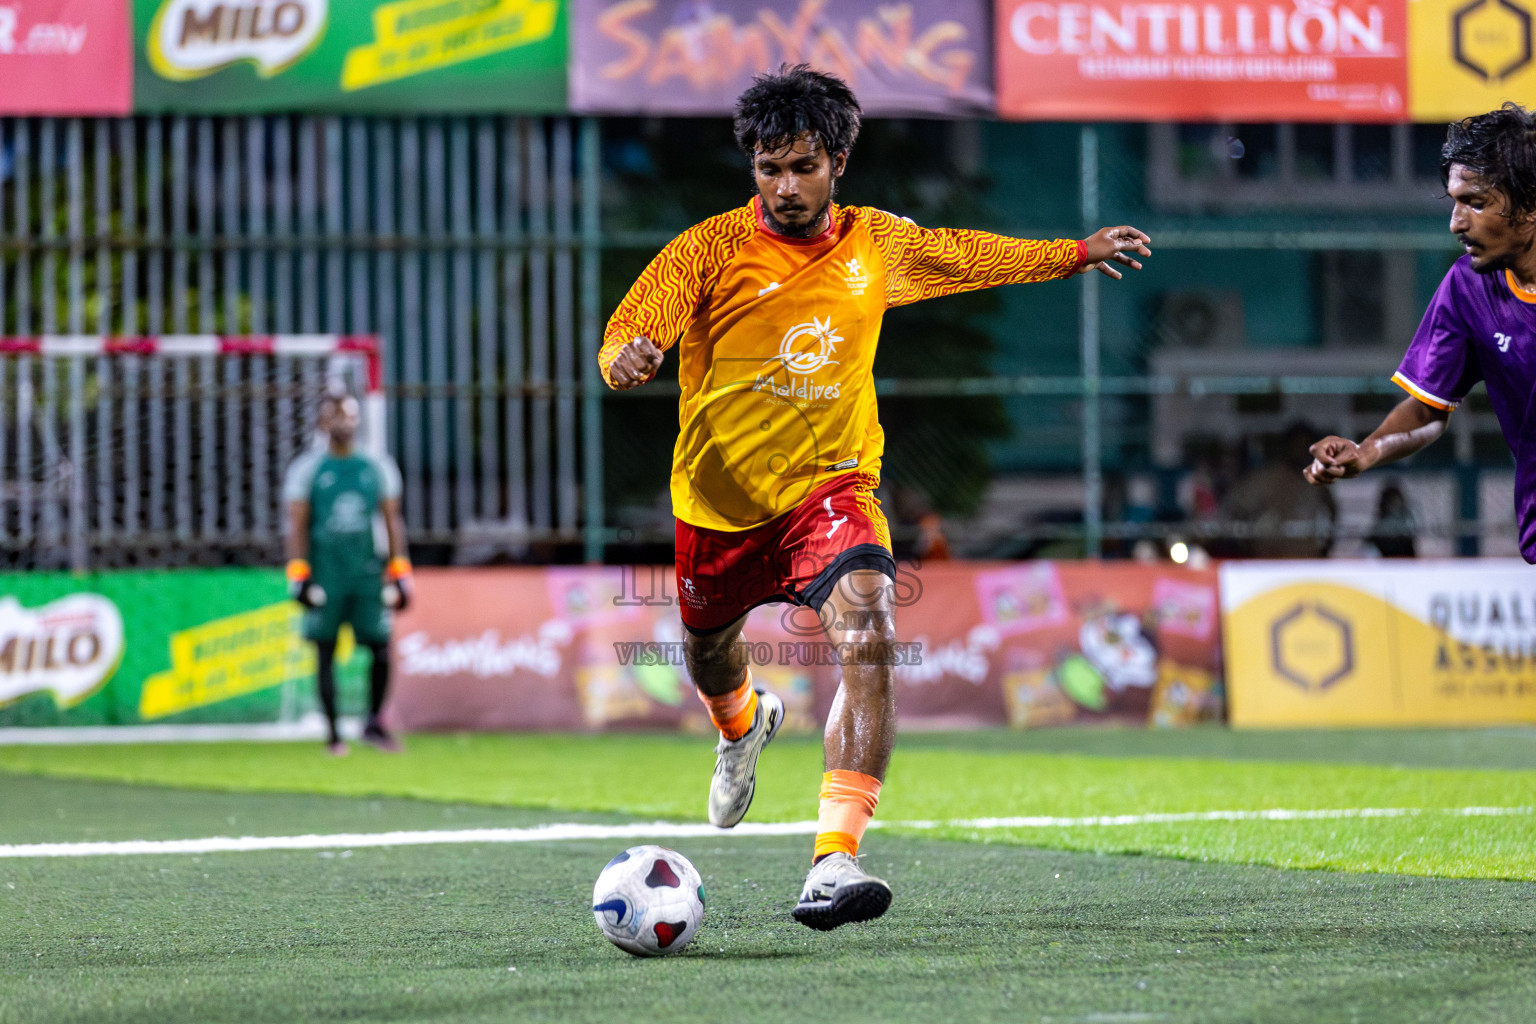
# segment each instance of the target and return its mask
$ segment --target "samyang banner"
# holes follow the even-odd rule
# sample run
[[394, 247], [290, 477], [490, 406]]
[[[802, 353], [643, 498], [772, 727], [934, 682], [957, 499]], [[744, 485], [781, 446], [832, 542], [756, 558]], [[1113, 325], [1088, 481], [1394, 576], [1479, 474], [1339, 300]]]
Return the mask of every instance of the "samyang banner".
[[126, 115], [131, 110], [132, 78], [128, 9], [123, 0], [12, 0], [0, 3], [0, 115], [113, 116]]
[[988, 5], [980, 0], [952, 0], [943, 4], [893, 4], [883, 0], [694, 0], [574, 0], [570, 81], [572, 110], [587, 113], [682, 115], [730, 114], [736, 98], [758, 72], [801, 62], [842, 77], [853, 89], [867, 115], [983, 116], [993, 110], [992, 59]]
[[[1009, 725], [1019, 728], [1086, 723], [1177, 725], [1222, 718], [1223, 710], [1216, 573], [1165, 566], [1035, 561], [1026, 564], [946, 563], [901, 567], [892, 587], [899, 643], [888, 652], [902, 726], [960, 728]], [[709, 732], [708, 718], [687, 677], [673, 566], [419, 569], [413, 604], [396, 619], [391, 719], [405, 730], [677, 728]], [[845, 653], [828, 643], [815, 613], [777, 603], [753, 610], [743, 633], [741, 653], [756, 682], [783, 697], [790, 731], [819, 731], [838, 690]]]
[[996, 7], [997, 101], [999, 115], [1010, 119], [1045, 120], [1400, 122], [1407, 119], [1408, 5], [1401, 0], [1208, 0], [1198, 3], [1149, 4], [1127, 0], [1000, 0]]
[[487, 111], [550, 113], [563, 111], [566, 102], [567, 0], [390, 0], [134, 0], [135, 108], [141, 112], [237, 113], [270, 111], [379, 113]]
[[1384, 561], [1380, 562], [1314, 561], [1227, 563], [1220, 570], [1231, 723], [1243, 727], [1343, 727], [1484, 725], [1536, 722], [1536, 581], [1529, 566], [1519, 559]]

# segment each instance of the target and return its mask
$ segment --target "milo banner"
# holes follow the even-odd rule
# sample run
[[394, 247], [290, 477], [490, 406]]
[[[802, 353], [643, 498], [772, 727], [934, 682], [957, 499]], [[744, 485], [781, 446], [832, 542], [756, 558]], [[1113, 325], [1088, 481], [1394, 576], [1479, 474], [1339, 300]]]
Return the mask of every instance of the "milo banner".
[[[288, 600], [282, 571], [269, 569], [125, 571], [85, 575], [43, 572], [0, 574], [0, 726], [109, 725], [155, 723], [235, 723], [292, 720], [314, 707], [314, 649], [299, 639], [300, 607]], [[347, 655], [339, 680], [348, 712], [361, 708], [365, 654], [352, 658], [344, 641], [337, 656]]]
[[133, 0], [135, 60], [135, 109], [140, 112], [198, 112], [325, 111], [393, 113], [423, 111], [559, 112], [565, 108], [566, 0]]
[[839, 75], [852, 87], [867, 115], [989, 115], [993, 107], [989, 5], [979, 0], [956, 0], [942, 4], [894, 4], [879, 0], [745, 0], [574, 0], [570, 81], [572, 109], [579, 112], [674, 115], [717, 115], [730, 113], [736, 98], [757, 73], [800, 61]]
[[[1008, 565], [941, 563], [918, 569], [905, 565], [893, 587], [900, 643], [889, 653], [904, 727], [1039, 726], [1108, 721], [1173, 725], [1222, 716], [1216, 574], [1168, 567], [1034, 562]], [[672, 567], [419, 570], [416, 601], [396, 622], [392, 716], [405, 729], [594, 729], [638, 727], [710, 728], [686, 674]], [[755, 609], [742, 636], [755, 680], [785, 698], [788, 728], [819, 729], [837, 691], [844, 653], [827, 644], [815, 614], [786, 604]]]
[[131, 109], [131, 64], [127, 10], [123, 0], [0, 0], [0, 115], [126, 115]]
[[1457, 725], [1536, 722], [1536, 575], [1520, 560], [1426, 560], [1400, 564], [1344, 562], [1230, 563], [1220, 569], [1231, 720], [1235, 726], [1298, 726]]

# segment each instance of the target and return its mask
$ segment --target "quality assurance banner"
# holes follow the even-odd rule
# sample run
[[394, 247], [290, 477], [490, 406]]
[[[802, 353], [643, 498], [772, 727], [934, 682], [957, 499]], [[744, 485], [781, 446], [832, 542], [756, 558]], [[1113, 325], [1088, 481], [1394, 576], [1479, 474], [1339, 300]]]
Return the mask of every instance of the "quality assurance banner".
[[1410, 62], [1410, 116], [1419, 122], [1452, 121], [1491, 110], [1510, 100], [1529, 105], [1536, 100], [1536, 61], [1533, 57], [1533, 23], [1536, 19], [1536, 5], [1528, 0], [1411, 0], [1409, 6], [1412, 47]]
[[130, 113], [132, 98], [132, 65], [128, 9], [123, 0], [11, 0], [0, 4], [0, 115], [95, 116], [118, 116]]
[[566, 107], [567, 0], [243, 0], [133, 0], [135, 64], [134, 104], [138, 112], [238, 113], [272, 111], [323, 112], [472, 112], [553, 113]]
[[693, 0], [574, 0], [570, 81], [572, 109], [586, 114], [727, 115], [755, 73], [802, 62], [842, 77], [853, 89], [866, 115], [984, 116], [993, 112], [992, 55], [988, 5], [980, 0], [955, 0], [942, 4], [895, 4], [879, 0], [717, 0], [704, 5]]
[[1426, 560], [1400, 564], [1331, 561], [1230, 563], [1220, 568], [1230, 719], [1234, 726], [1261, 727], [1463, 725], [1536, 722], [1536, 574], [1521, 560]]
[[[937, 563], [919, 568], [903, 564], [892, 586], [899, 643], [889, 653], [903, 727], [1043, 726], [1088, 723], [1176, 725], [1221, 718], [1223, 712], [1216, 573], [1166, 566], [1041, 562], [1024, 564]], [[419, 570], [415, 601], [396, 621], [391, 719], [407, 730], [677, 728], [708, 733], [713, 730], [686, 672], [673, 566]], [[843, 672], [840, 652], [827, 643], [816, 614], [778, 603], [757, 608], [748, 618], [742, 651], [757, 682], [784, 698], [789, 730], [819, 731], [835, 697]]]
[[1001, 0], [996, 6], [997, 107], [1001, 117], [1025, 120], [1177, 120], [1397, 122], [1407, 118], [1408, 4], [1403, 0], [1211, 0], [1200, 3], [1147, 4], [1130, 0]]

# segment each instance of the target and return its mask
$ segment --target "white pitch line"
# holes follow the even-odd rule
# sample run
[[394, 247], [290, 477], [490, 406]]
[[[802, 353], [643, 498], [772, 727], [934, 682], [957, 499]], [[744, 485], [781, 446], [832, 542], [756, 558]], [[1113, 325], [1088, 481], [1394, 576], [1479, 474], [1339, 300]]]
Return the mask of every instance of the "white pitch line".
[[[201, 838], [197, 839], [20, 844], [0, 845], [0, 859], [245, 852], [277, 850], [318, 850], [475, 843], [494, 844], [574, 840], [715, 838], [811, 835], [817, 831], [817, 822], [743, 824], [727, 830], [707, 825], [660, 822], [614, 825], [563, 823], [524, 828], [483, 828], [479, 829]], [[1528, 805], [1516, 807], [1288, 809], [1215, 811], [1084, 817], [1049, 817], [1045, 816], [918, 821], [875, 822], [871, 825], [918, 830], [955, 829], [1059, 828], [1125, 826], [1149, 824], [1411, 817], [1428, 814], [1455, 816], [1531, 816], [1536, 810]]]

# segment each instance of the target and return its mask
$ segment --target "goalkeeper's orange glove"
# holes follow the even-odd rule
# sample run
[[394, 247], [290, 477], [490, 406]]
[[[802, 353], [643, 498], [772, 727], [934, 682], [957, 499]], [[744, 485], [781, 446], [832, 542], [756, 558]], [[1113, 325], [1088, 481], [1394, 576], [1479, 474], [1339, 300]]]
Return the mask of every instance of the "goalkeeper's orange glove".
[[400, 612], [409, 606], [413, 592], [411, 561], [404, 557], [395, 557], [390, 560], [385, 572], [386, 582], [382, 596], [385, 605]]
[[291, 598], [307, 608], [318, 608], [326, 603], [326, 595], [323, 589], [311, 579], [311, 570], [308, 562], [303, 559], [293, 559], [287, 564], [286, 573], [289, 585], [289, 593]]

